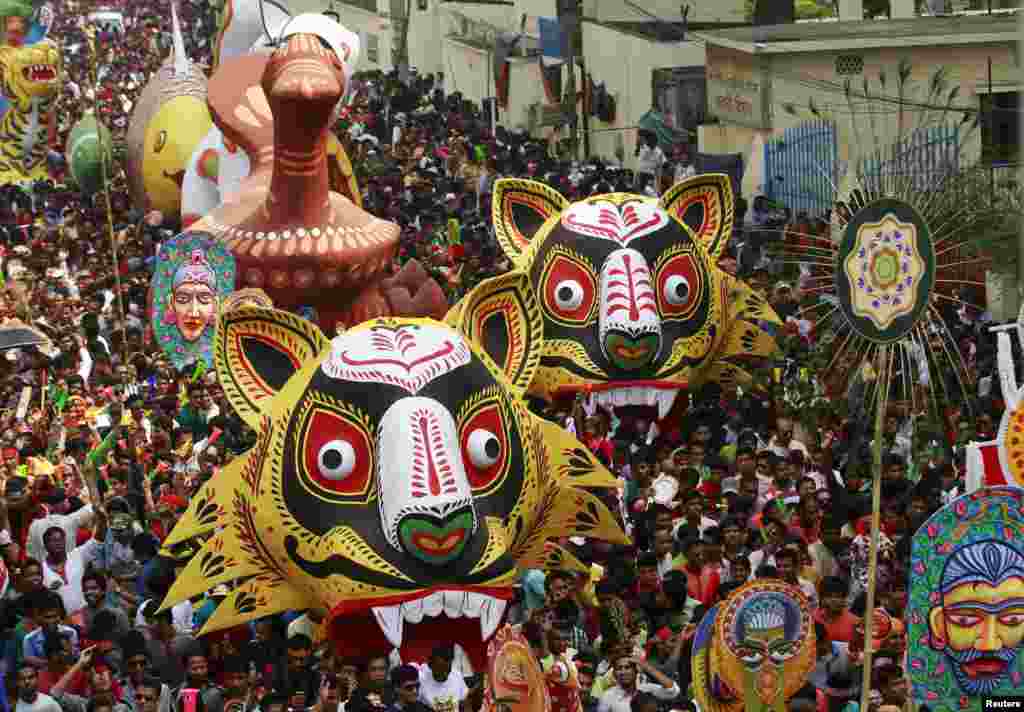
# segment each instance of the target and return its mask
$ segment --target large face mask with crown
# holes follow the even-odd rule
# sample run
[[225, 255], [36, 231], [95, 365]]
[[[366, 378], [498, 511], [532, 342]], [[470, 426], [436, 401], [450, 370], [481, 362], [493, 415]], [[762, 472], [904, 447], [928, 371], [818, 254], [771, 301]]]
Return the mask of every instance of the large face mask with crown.
[[695, 697], [701, 709], [711, 712], [785, 712], [787, 702], [805, 683], [815, 663], [816, 645], [809, 601], [797, 587], [775, 580], [765, 580], [748, 584], [735, 591], [722, 603], [712, 608], [698, 626], [693, 643], [693, 677]]
[[282, 610], [314, 608], [326, 611], [340, 651], [365, 655], [400, 648], [404, 660], [424, 660], [438, 639], [458, 643], [478, 666], [483, 663], [486, 643], [501, 623], [520, 569], [527, 567], [584, 568], [547, 539], [578, 534], [620, 542], [626, 539], [610, 512], [586, 489], [615, 486], [615, 479], [572, 437], [528, 412], [521, 398], [540, 361], [541, 317], [526, 277], [513, 274], [483, 283], [465, 299], [459, 318], [448, 324], [421, 319], [379, 319], [356, 326], [328, 341], [314, 325], [281, 311], [241, 307], [221, 316], [214, 355], [219, 379], [234, 408], [260, 433], [257, 447], [222, 470], [198, 493], [167, 544], [212, 534], [175, 585], [164, 604], [183, 600], [222, 582], [242, 581], [220, 605], [204, 630], [216, 630]]

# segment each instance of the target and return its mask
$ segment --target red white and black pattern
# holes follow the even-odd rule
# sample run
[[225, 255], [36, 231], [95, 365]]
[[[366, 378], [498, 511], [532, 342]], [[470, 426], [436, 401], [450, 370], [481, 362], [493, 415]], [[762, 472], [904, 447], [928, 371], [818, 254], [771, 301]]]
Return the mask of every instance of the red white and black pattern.
[[627, 248], [617, 250], [606, 258], [601, 271], [600, 332], [602, 344], [607, 332], [611, 330], [623, 331], [634, 338], [651, 333], [661, 334], [661, 323], [656, 294], [654, 290], [651, 270], [644, 256], [636, 250]]
[[561, 219], [563, 226], [583, 235], [610, 240], [627, 247], [632, 241], [656, 232], [668, 225], [670, 218], [666, 211], [656, 203], [643, 200], [627, 201], [621, 204], [599, 200], [572, 204], [565, 212]]
[[461, 336], [446, 328], [427, 324], [395, 326], [379, 326], [340, 335], [333, 340], [331, 353], [323, 365], [323, 370], [329, 377], [351, 381], [388, 384], [400, 387], [413, 395], [433, 380], [471, 362], [471, 349]]
[[[379, 454], [377, 472], [382, 527], [390, 544], [400, 551], [399, 524], [409, 514], [425, 514], [441, 520], [453, 512], [472, 506], [473, 496], [462, 455], [455, 422], [447, 407], [432, 398], [408, 397], [396, 401], [387, 411], [381, 421], [378, 432]], [[474, 531], [476, 526], [476, 516], [474, 510]]]

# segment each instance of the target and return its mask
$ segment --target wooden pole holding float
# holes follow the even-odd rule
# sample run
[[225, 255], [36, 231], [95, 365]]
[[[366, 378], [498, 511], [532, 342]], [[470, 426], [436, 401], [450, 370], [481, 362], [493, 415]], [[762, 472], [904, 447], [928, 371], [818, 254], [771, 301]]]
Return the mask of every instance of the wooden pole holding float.
[[869, 708], [871, 691], [875, 600], [876, 596], [877, 564], [880, 533], [880, 511], [884, 425], [888, 402], [889, 380], [889, 350], [894, 347], [885, 344], [879, 348], [879, 361], [876, 384], [876, 413], [874, 433], [872, 475], [873, 473], [871, 523], [864, 631], [864, 644], [862, 662], [861, 712], [866, 712]]
[[[95, 27], [90, 27], [91, 32], [87, 32], [91, 54], [93, 94], [93, 111], [97, 126], [97, 136], [100, 146], [100, 167], [111, 251], [111, 255], [121, 330], [121, 346], [122, 366], [127, 364], [126, 316], [120, 277], [120, 271], [112, 211], [107, 163], [108, 155], [112, 165], [112, 144], [110, 153], [104, 143], [99, 114], [98, 79], [98, 49], [96, 43]], [[124, 381], [123, 369], [119, 368], [122, 390], [128, 385]]]

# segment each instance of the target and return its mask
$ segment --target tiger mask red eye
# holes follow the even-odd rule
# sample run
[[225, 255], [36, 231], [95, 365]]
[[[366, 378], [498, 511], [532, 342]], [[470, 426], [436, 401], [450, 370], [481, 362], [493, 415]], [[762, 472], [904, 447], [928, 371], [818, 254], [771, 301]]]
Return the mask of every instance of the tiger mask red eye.
[[693, 253], [684, 252], [667, 256], [659, 267], [657, 273], [657, 296], [662, 319], [685, 319], [690, 317], [701, 303], [705, 290], [704, 272]]
[[461, 430], [461, 445], [467, 475], [474, 494], [478, 496], [493, 490], [496, 485], [500, 484], [507, 471], [509, 460], [508, 427], [501, 403], [497, 400], [488, 400], [471, 409], [463, 419]]
[[551, 319], [567, 325], [585, 325], [593, 320], [597, 298], [597, 276], [586, 260], [567, 251], [558, 249], [550, 253], [545, 271], [541, 278], [544, 308]]
[[365, 501], [369, 495], [374, 463], [372, 439], [367, 429], [353, 418], [320, 405], [312, 405], [307, 414], [301, 431], [302, 451], [300, 476], [303, 486], [316, 496], [335, 501], [356, 500]]

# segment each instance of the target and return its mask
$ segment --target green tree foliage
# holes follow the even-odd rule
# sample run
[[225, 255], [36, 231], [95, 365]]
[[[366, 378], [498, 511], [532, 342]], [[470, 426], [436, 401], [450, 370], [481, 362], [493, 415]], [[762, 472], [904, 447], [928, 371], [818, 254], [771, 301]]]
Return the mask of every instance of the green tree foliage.
[[35, 10], [34, 6], [30, 0], [0, 0], [0, 17], [7, 17], [18, 16], [27, 19], [31, 17]]

